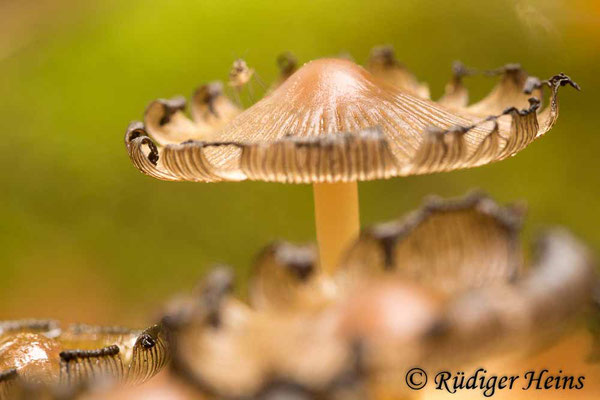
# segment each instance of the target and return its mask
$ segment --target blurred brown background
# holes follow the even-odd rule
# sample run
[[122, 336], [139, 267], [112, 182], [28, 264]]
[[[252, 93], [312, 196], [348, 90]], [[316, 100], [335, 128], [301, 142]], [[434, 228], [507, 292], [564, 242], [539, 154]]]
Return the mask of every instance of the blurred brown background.
[[[532, 74], [545, 78], [563, 70], [581, 85], [583, 91], [561, 90], [561, 116], [557, 126], [548, 135], [511, 160], [472, 170], [360, 184], [363, 225], [396, 217], [416, 207], [426, 194], [455, 196], [477, 186], [503, 201], [526, 200], [530, 207], [526, 236], [530, 238], [543, 225], [566, 225], [595, 248], [600, 248], [600, 199], [598, 111], [600, 44], [600, 2], [579, 0], [483, 1], [357, 1], [353, 0], [303, 1], [144, 1], [2, 0], [0, 4], [0, 97], [2, 193], [0, 197], [0, 318], [53, 317], [69, 321], [136, 325], [150, 320], [159, 303], [175, 292], [188, 290], [212, 262], [227, 262], [238, 268], [242, 282], [256, 250], [274, 238], [308, 241], [314, 237], [311, 187], [247, 182], [214, 184], [166, 183], [142, 176], [131, 166], [122, 141], [128, 121], [141, 118], [146, 104], [154, 98], [191, 93], [196, 86], [213, 79], [226, 79], [232, 60], [243, 56], [266, 83], [278, 74], [274, 60], [281, 51], [292, 50], [301, 61], [347, 52], [363, 63], [372, 45], [393, 43], [400, 59], [431, 87], [434, 98], [441, 94], [454, 59], [479, 68], [491, 68], [518, 61]], [[470, 83], [474, 100], [491, 88], [493, 81], [475, 77]]]

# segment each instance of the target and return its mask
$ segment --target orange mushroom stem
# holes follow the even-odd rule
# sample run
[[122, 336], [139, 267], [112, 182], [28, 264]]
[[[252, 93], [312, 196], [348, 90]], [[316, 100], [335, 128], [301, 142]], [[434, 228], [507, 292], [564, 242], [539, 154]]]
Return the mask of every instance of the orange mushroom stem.
[[356, 180], [351, 182], [327, 183], [313, 183], [316, 229], [321, 269], [327, 273], [333, 273], [336, 266], [340, 264], [342, 252], [357, 238], [360, 230], [358, 189]]

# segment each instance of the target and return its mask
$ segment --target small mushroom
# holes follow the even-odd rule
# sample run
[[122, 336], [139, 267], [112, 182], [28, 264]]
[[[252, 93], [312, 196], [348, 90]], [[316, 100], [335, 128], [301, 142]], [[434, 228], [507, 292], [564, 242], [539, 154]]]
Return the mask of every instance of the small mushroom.
[[[485, 74], [501, 76], [500, 81], [488, 96], [473, 105], [467, 105], [468, 95], [462, 79], [475, 72], [455, 63], [454, 76], [440, 102], [430, 101], [428, 87], [420, 83], [395, 57], [391, 47], [374, 48], [366, 69], [347, 59], [335, 58], [310, 61], [296, 70], [295, 59], [290, 56], [281, 57], [282, 75], [274, 90], [246, 110], [240, 111], [218, 91], [200, 102], [203, 112], [193, 111], [193, 121], [183, 114], [184, 103], [181, 98], [155, 101], [148, 109], [144, 123], [132, 123], [126, 131], [125, 142], [131, 161], [143, 173], [162, 180], [207, 182], [251, 180], [313, 184], [320, 266], [331, 274], [339, 262], [342, 251], [359, 235], [359, 214], [357, 181], [381, 179], [473, 167], [501, 160], [516, 154], [551, 128], [558, 117], [558, 88], [565, 85], [578, 86], [566, 75], [560, 74], [544, 81], [529, 76], [520, 66], [512, 64]], [[245, 62], [237, 60], [231, 82], [237, 87], [252, 76], [253, 71]], [[541, 111], [542, 89], [545, 85], [550, 88], [550, 104]]]
[[144, 382], [157, 373], [167, 362], [169, 358], [164, 330], [160, 325], [154, 325], [142, 331], [116, 327], [101, 327], [85, 325], [71, 325], [63, 330], [56, 321], [17, 320], [0, 322], [0, 400], [15, 398], [15, 393], [21, 393], [26, 398], [32, 398], [26, 394], [30, 390], [45, 392], [62, 392], [74, 394], [79, 388], [122, 383], [133, 384]]

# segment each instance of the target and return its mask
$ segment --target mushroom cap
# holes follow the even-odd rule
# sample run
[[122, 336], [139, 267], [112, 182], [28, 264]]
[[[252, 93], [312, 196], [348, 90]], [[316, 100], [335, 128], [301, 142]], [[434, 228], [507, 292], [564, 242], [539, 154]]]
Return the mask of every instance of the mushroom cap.
[[167, 363], [169, 356], [164, 329], [159, 325], [154, 325], [142, 331], [118, 327], [102, 327], [79, 324], [70, 325], [63, 330], [56, 321], [36, 320], [16, 320], [12, 321], [0, 321], [0, 399], [13, 398], [23, 390], [36, 390], [63, 391], [74, 394], [81, 388], [105, 388], [113, 384], [140, 384], [153, 376]]
[[392, 280], [371, 283], [366, 285], [342, 302], [340, 327], [343, 335], [353, 338], [378, 339], [384, 339], [398, 341], [407, 343], [415, 341], [433, 329], [437, 323], [442, 308], [438, 297], [419, 286], [400, 280]]
[[21, 332], [14, 335], [4, 337], [0, 342], [0, 372], [14, 368], [18, 374], [34, 383], [47, 383], [57, 379], [59, 375], [59, 356], [60, 348], [57, 342], [39, 333]]
[[[467, 106], [468, 93], [462, 84], [466, 69], [455, 67], [455, 77], [438, 103], [428, 99], [428, 91], [418, 89], [420, 84], [398, 62], [389, 62], [390, 54], [385, 52], [385, 60], [376, 52], [367, 70], [351, 61], [343, 59], [321, 59], [308, 62], [262, 99], [243, 112], [223, 95], [221, 86], [213, 84], [192, 102], [193, 121], [184, 115], [185, 102], [182, 98], [155, 101], [148, 107], [144, 123], [132, 123], [127, 131], [125, 140], [131, 160], [143, 172], [159, 179], [200, 181], [257, 180], [294, 183], [337, 182], [377, 179], [443, 171], [477, 166], [512, 156], [551, 128], [558, 115], [557, 90], [566, 84], [578, 87], [564, 73], [545, 81], [530, 77], [517, 65], [512, 64], [493, 72], [503, 77], [487, 97], [471, 106]], [[546, 85], [551, 88], [550, 105], [541, 113], [541, 88]], [[281, 72], [286, 77], [291, 72], [287, 70]]]

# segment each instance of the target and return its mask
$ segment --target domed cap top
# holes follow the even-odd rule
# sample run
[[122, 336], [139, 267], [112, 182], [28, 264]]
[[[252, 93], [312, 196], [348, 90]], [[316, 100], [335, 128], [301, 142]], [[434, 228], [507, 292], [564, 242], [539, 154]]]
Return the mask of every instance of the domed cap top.
[[349, 60], [339, 59], [319, 59], [307, 63], [296, 72], [277, 89], [235, 118], [219, 132], [219, 138], [224, 141], [239, 140], [254, 142], [274, 141], [283, 137], [296, 137], [300, 138], [344, 132], [354, 132], [369, 128], [379, 127], [384, 132], [395, 138], [391, 143], [393, 152], [399, 157], [406, 158], [412, 154], [420, 141], [423, 129], [437, 121], [444, 121], [445, 125], [471, 122], [468, 118], [456, 116], [428, 101], [415, 98], [380, 80], [362, 67]]
[[342, 59], [318, 59], [307, 63], [281, 85], [277, 91], [270, 96], [280, 101], [290, 101], [290, 106], [303, 107], [308, 105], [313, 107], [332, 106], [339, 102], [357, 100], [369, 94], [369, 89], [377, 88], [373, 81], [374, 77], [360, 66], [348, 60]]

